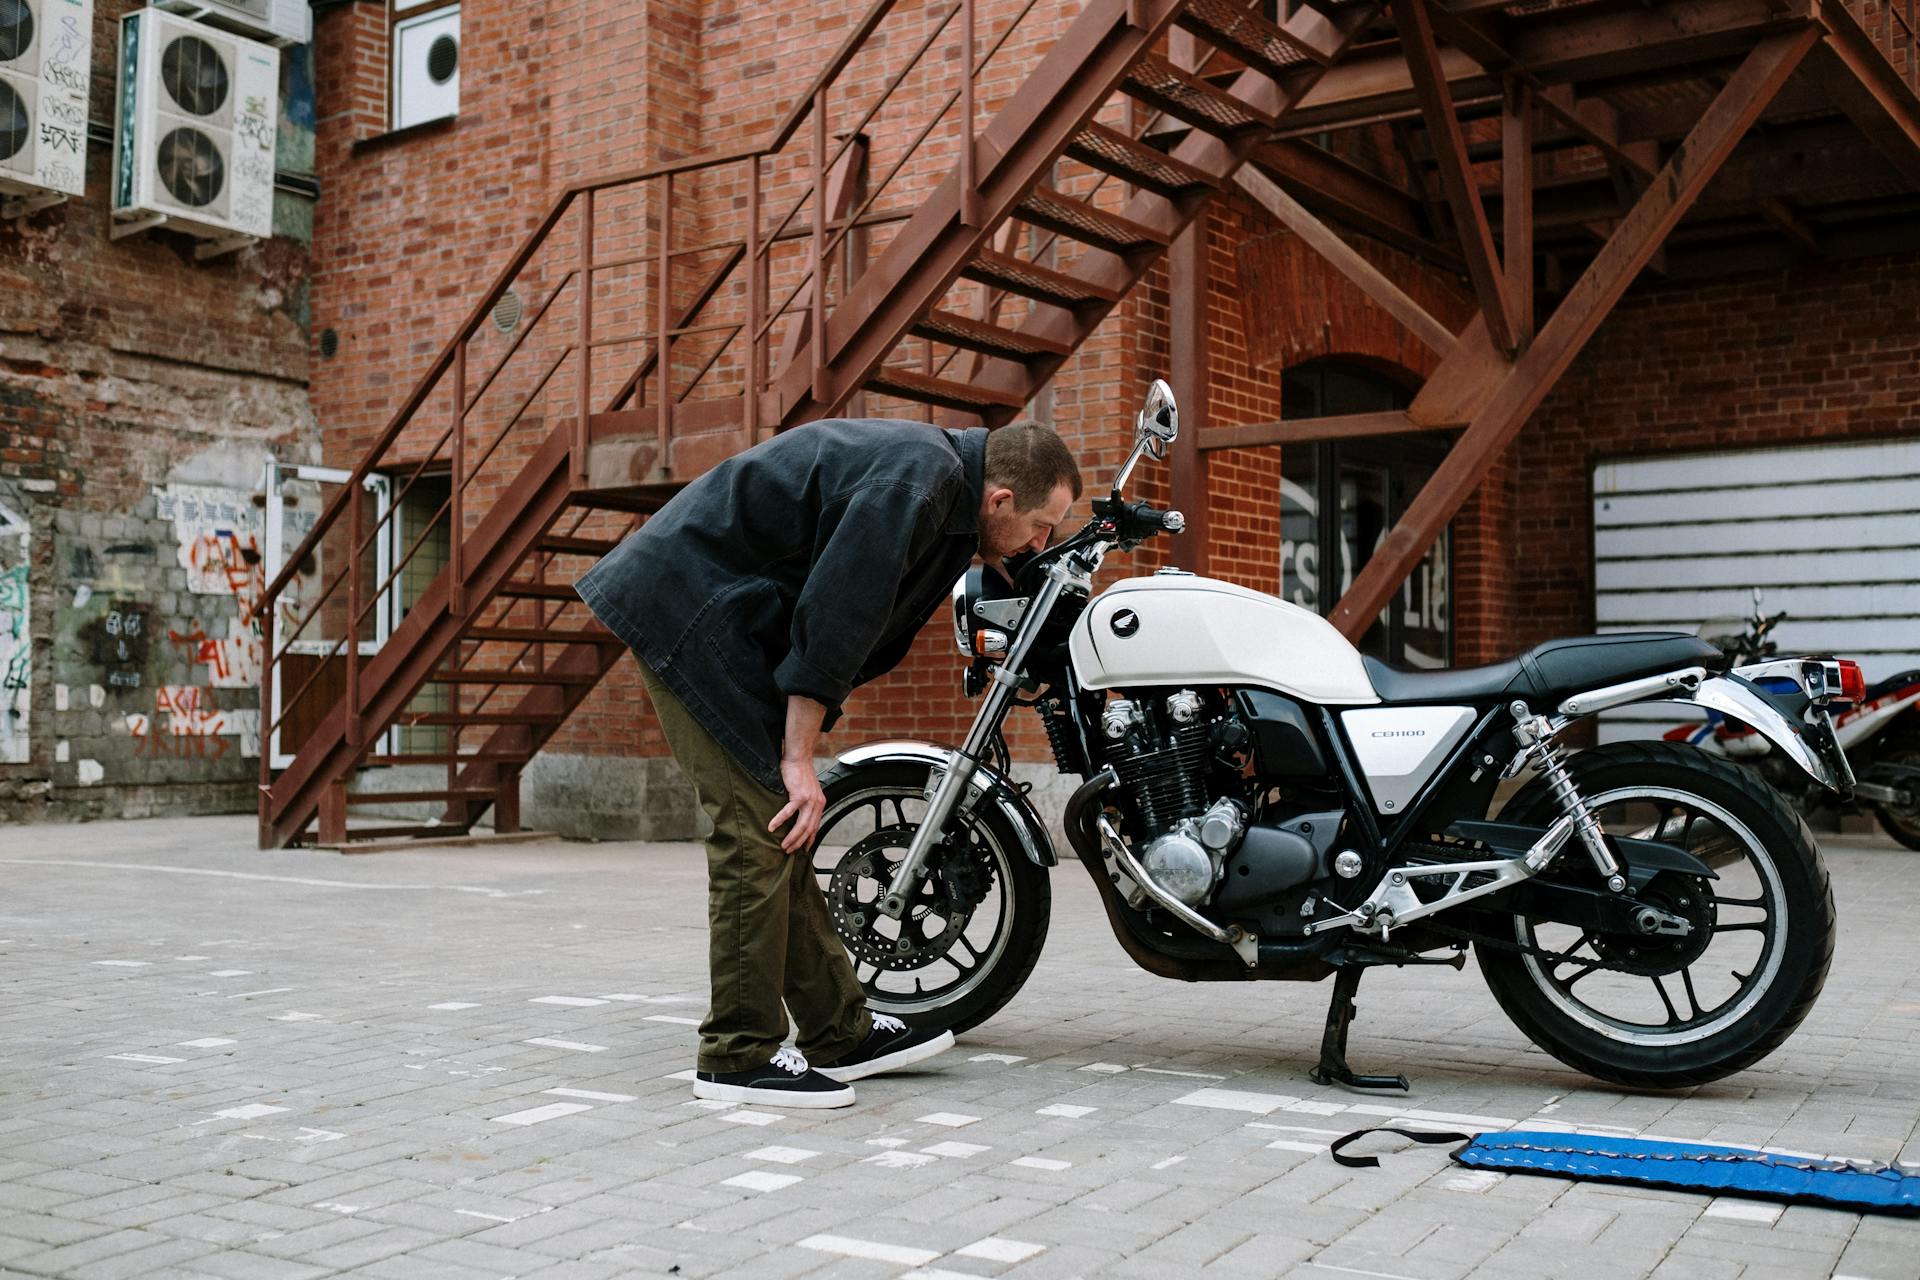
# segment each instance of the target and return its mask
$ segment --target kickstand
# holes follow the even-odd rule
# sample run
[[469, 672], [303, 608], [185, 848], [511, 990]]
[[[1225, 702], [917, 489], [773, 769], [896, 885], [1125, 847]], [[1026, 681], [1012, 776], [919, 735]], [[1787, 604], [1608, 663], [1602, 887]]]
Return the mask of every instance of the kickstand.
[[1364, 966], [1353, 965], [1340, 967], [1336, 973], [1334, 990], [1328, 1011], [1318, 1064], [1308, 1074], [1315, 1084], [1326, 1085], [1337, 1083], [1353, 1088], [1373, 1090], [1392, 1089], [1410, 1091], [1410, 1083], [1404, 1075], [1366, 1075], [1354, 1073], [1346, 1061], [1346, 1046], [1348, 1031], [1355, 1013], [1354, 996]]

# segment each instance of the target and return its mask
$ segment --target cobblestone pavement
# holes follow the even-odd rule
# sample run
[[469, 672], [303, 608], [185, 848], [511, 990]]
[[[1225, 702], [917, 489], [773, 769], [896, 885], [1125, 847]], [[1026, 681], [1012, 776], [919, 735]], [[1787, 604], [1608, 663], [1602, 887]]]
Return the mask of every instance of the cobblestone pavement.
[[702, 862], [694, 845], [539, 844], [360, 856], [254, 852], [249, 819], [200, 819], [0, 830], [0, 1274], [99, 1280], [158, 1277], [596, 1280], [624, 1276], [1354, 1277], [1866, 1277], [1907, 1280], [1920, 1273], [1920, 1226], [1910, 1220], [1458, 1170], [1438, 1147], [1417, 1147], [1370, 1171], [1338, 1168], [1323, 1150], [1329, 1138], [1403, 1108], [1439, 1127], [1498, 1128], [1529, 1120], [1873, 1158], [1919, 1158], [1920, 1006], [1908, 939], [1920, 898], [1920, 858], [1867, 838], [1828, 838], [1843, 935], [1825, 995], [1807, 1025], [1774, 1058], [1724, 1083], [1669, 1096], [1620, 1092], [1576, 1076], [1522, 1041], [1470, 968], [1376, 972], [1363, 986], [1352, 1053], [1360, 1069], [1405, 1069], [1415, 1080], [1411, 1099], [1366, 1097], [1308, 1084], [1327, 987], [1188, 985], [1147, 977], [1123, 958], [1079, 869], [1057, 870], [1054, 930], [1041, 964], [1016, 1002], [921, 1074], [865, 1080], [852, 1110], [787, 1113], [693, 1102], [684, 1079], [705, 997]]

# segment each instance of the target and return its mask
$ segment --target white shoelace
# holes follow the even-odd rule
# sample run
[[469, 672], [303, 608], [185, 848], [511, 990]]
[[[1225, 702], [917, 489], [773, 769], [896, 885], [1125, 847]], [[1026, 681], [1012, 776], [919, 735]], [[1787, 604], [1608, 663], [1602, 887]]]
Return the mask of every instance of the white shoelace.
[[901, 1020], [883, 1013], [874, 1013], [871, 1019], [873, 1028], [891, 1034], [896, 1034], [905, 1030], [907, 1025]]
[[772, 1057], [771, 1064], [797, 1077], [805, 1074], [809, 1069], [809, 1064], [802, 1053], [791, 1047], [782, 1047]]

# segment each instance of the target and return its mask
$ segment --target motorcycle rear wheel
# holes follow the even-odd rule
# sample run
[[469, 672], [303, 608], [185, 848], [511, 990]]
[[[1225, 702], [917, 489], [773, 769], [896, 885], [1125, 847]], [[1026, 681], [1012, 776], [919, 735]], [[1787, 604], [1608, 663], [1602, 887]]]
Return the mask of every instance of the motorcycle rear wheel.
[[880, 915], [876, 905], [925, 810], [926, 767], [909, 763], [879, 763], [830, 769], [822, 778], [826, 804], [812, 860], [836, 930], [847, 949], [870, 1007], [920, 1027], [941, 1027], [959, 1034], [989, 1019], [1017, 994], [1038, 961], [1050, 922], [1051, 888], [1047, 870], [1029, 859], [1011, 822], [994, 805], [984, 804], [952, 825], [966, 840], [959, 852], [936, 850], [904, 923]]
[[[1779, 794], [1752, 772], [1676, 743], [1615, 743], [1582, 752], [1567, 761], [1575, 782], [1608, 833], [1657, 840], [1688, 850], [1717, 872], [1714, 880], [1662, 876], [1643, 895], [1666, 896], [1657, 906], [1691, 917], [1697, 928], [1686, 940], [1601, 935], [1513, 916], [1513, 942], [1576, 958], [1555, 960], [1483, 943], [1475, 947], [1482, 974], [1503, 1010], [1534, 1043], [1572, 1067], [1603, 1080], [1631, 1087], [1669, 1089], [1702, 1084], [1741, 1071], [1778, 1048], [1809, 1013], [1825, 981], [1836, 937], [1830, 883], [1809, 829]], [[1543, 780], [1536, 780], [1512, 798], [1501, 819], [1546, 826], [1559, 812]], [[1593, 875], [1578, 843], [1561, 853], [1556, 872]]]
[[[1920, 799], [1912, 804], [1902, 807], [1883, 805], [1874, 806], [1875, 817], [1884, 832], [1907, 849], [1920, 851]], [[1920, 767], [1920, 735], [1904, 735], [1887, 742], [1877, 755], [1881, 761], [1906, 767]]]

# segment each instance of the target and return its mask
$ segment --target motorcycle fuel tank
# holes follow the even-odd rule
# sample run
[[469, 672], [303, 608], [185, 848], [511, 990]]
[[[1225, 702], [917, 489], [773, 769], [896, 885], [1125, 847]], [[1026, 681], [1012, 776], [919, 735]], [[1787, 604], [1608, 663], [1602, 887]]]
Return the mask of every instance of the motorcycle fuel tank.
[[1370, 705], [1379, 703], [1357, 651], [1330, 623], [1315, 613], [1264, 594], [1221, 581], [1191, 575], [1158, 575], [1119, 582], [1090, 602], [1072, 630], [1069, 647], [1075, 674], [1084, 688], [1095, 689], [1148, 685], [1205, 684], [1266, 687], [1315, 704]]

